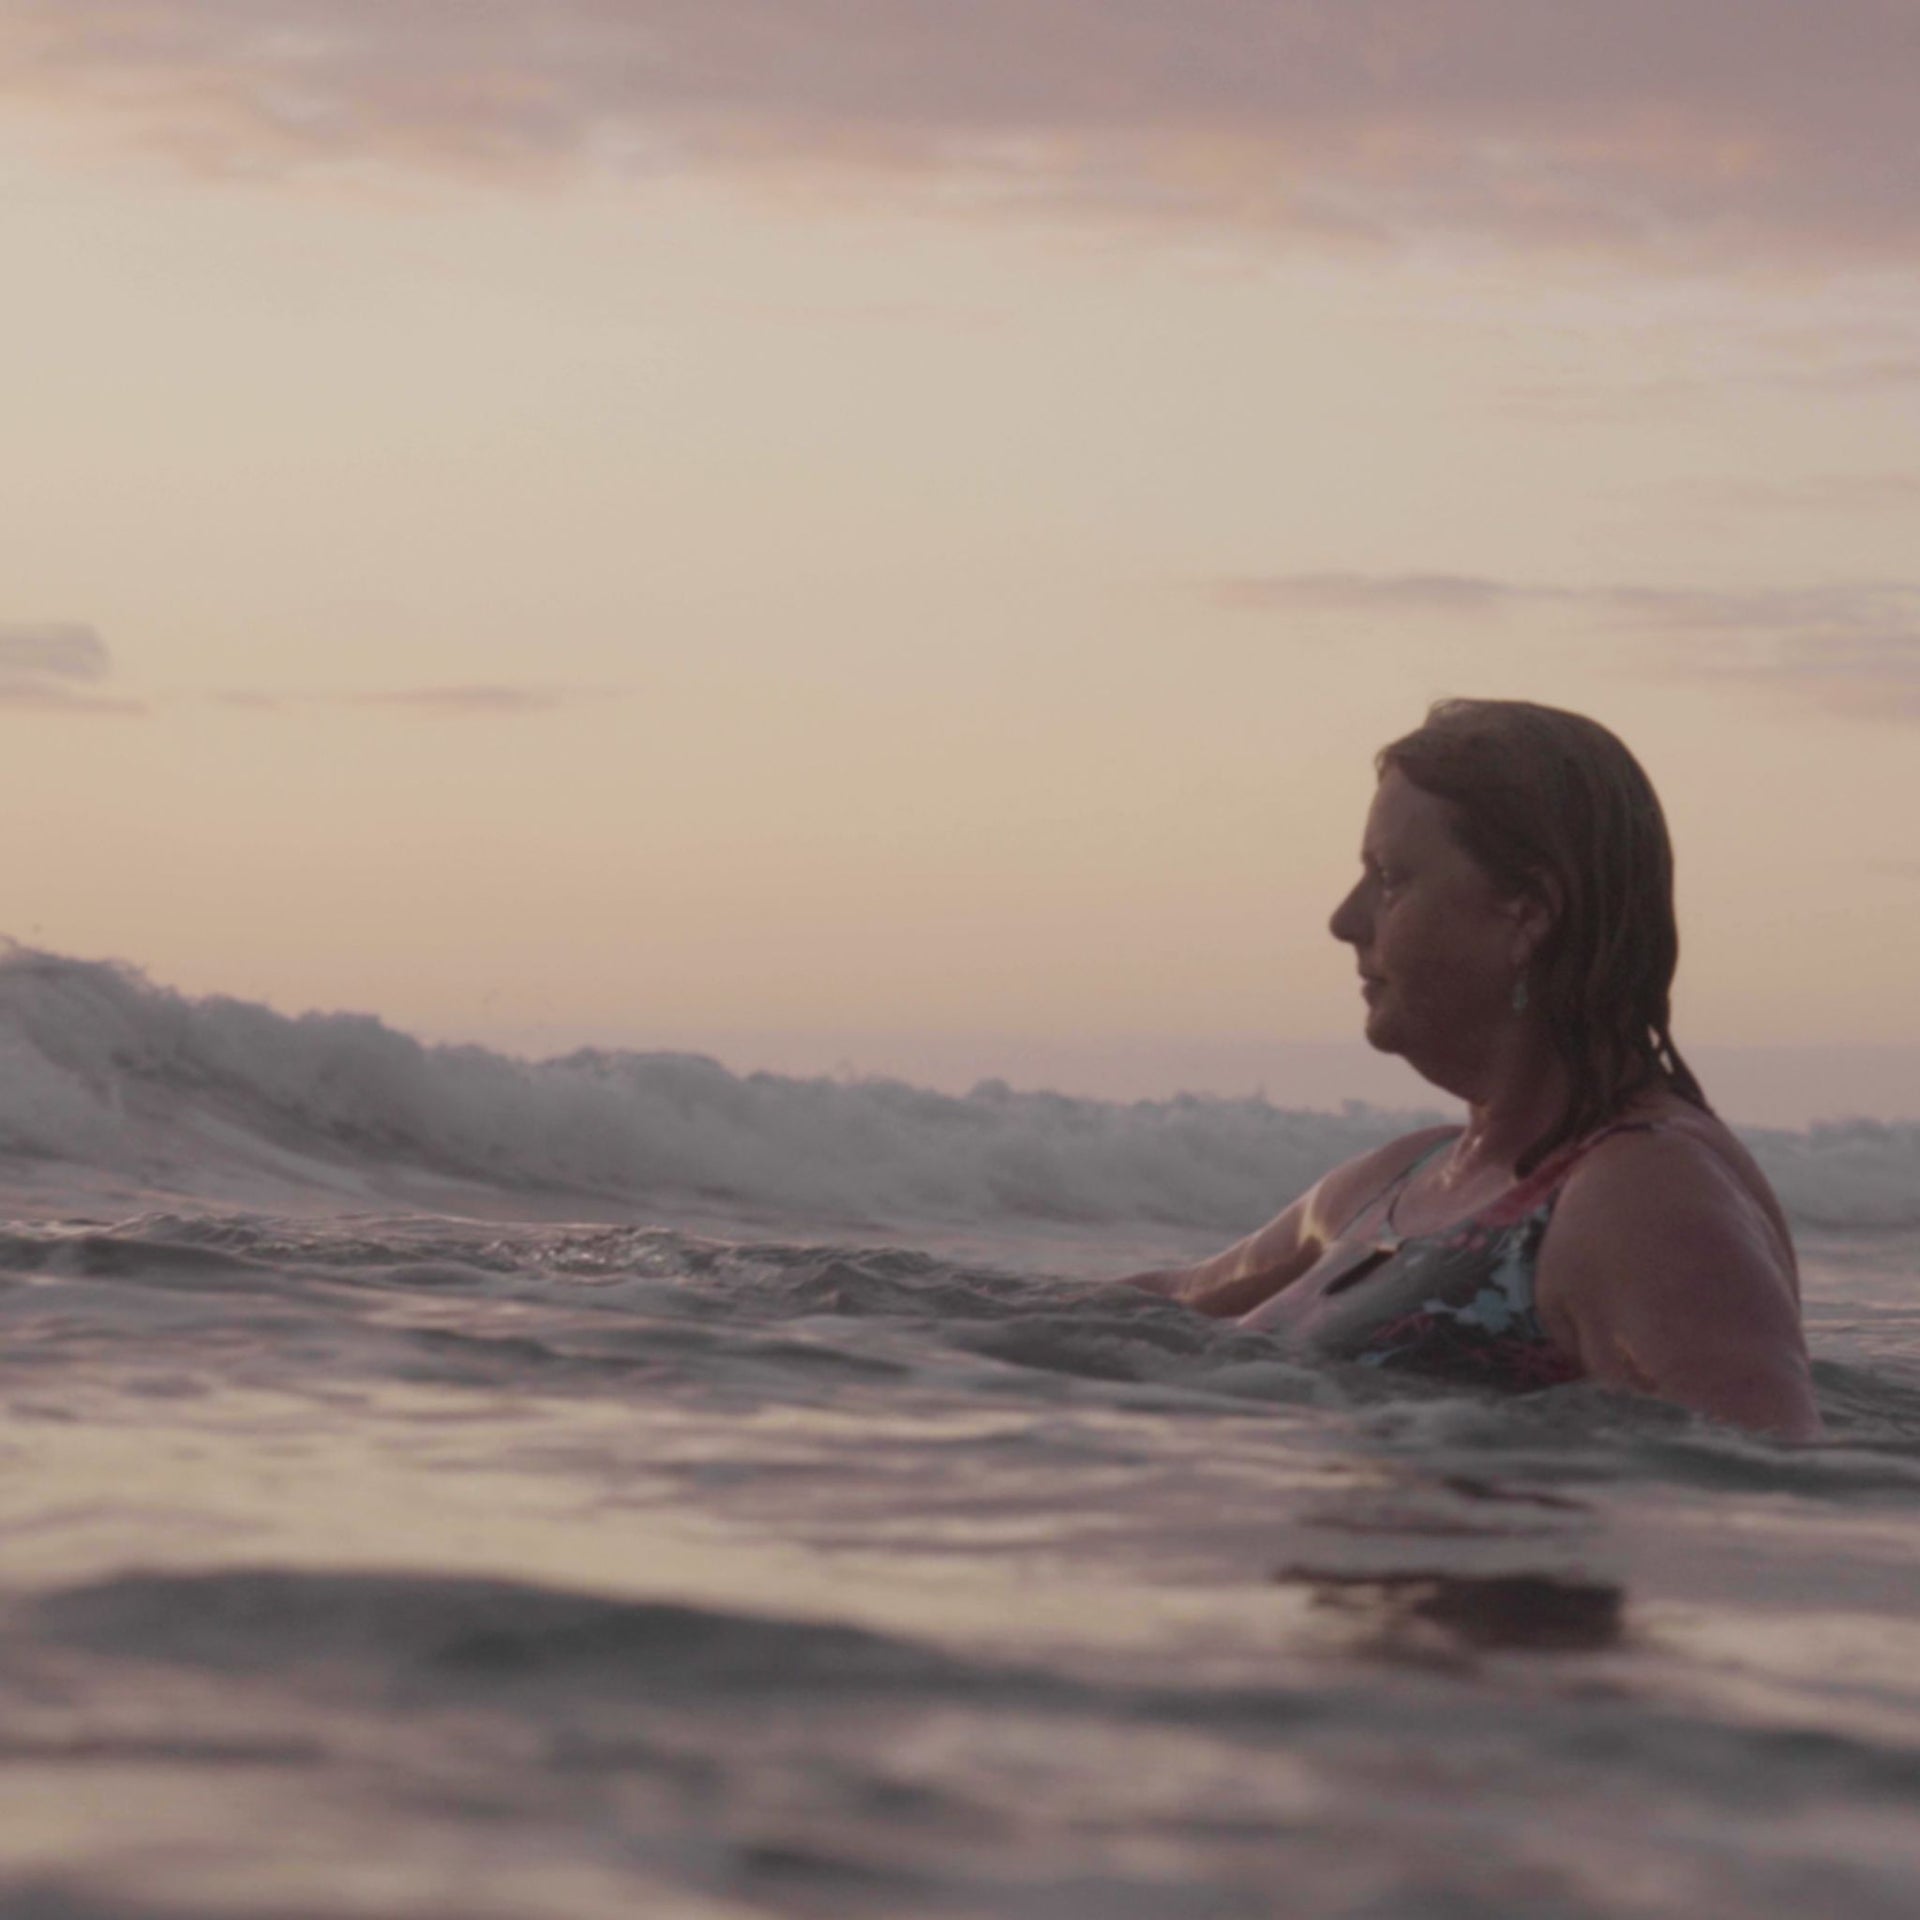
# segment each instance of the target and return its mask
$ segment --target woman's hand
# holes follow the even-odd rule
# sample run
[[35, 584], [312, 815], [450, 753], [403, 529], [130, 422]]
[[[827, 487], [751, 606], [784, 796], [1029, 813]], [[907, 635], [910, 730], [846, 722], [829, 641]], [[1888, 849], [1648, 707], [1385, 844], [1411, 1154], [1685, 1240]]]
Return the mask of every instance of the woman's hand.
[[1110, 1291], [1117, 1288], [1133, 1288], [1171, 1300], [1178, 1301], [1189, 1279], [1190, 1269], [1162, 1269], [1142, 1272], [1111, 1281], [1102, 1283], [1101, 1291]]

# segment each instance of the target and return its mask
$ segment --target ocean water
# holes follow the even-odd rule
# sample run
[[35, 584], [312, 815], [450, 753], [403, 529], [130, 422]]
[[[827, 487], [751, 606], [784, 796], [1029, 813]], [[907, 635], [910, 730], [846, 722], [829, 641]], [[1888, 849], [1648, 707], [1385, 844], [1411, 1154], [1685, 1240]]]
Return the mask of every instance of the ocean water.
[[177, 999], [122, 971], [16, 951], [0, 976], [0, 1919], [969, 1916], [1016, 1920], [1237, 1920], [1237, 1916], [1908, 1916], [1920, 1907], [1920, 1304], [1920, 1128], [1857, 1124], [1752, 1139], [1797, 1219], [1827, 1443], [1796, 1450], [1580, 1386], [1512, 1402], [1292, 1360], [1270, 1343], [1088, 1281], [1222, 1243], [1405, 1117], [1202, 1100], [1123, 1108], [988, 1087], [961, 1101], [897, 1086], [739, 1078], [690, 1058], [589, 1055], [541, 1065], [413, 1044], [372, 1022]]

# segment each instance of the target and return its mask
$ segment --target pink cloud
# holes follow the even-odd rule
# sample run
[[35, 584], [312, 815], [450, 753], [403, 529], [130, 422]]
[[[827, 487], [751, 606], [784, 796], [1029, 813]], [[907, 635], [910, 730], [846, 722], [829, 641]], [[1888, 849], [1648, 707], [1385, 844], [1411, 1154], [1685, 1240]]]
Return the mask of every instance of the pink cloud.
[[454, 6], [375, 0], [12, 0], [0, 30], [0, 90], [68, 109], [86, 102], [206, 165], [289, 170], [343, 159], [530, 172], [589, 157], [647, 168], [828, 166], [971, 182], [986, 195], [1183, 222], [1378, 239], [1448, 232], [1558, 245], [1636, 245], [1691, 259], [1814, 251], [1898, 254], [1920, 228], [1920, 145], [1911, 138], [1913, 76], [1920, 71], [1920, 7], [1897, 0], [1316, 0], [576, 0], [465, 0]]
[[89, 689], [112, 674], [112, 657], [104, 641], [92, 627], [68, 622], [0, 623], [0, 709], [22, 709], [94, 715], [141, 715], [148, 710], [142, 702], [95, 693]]
[[111, 655], [100, 635], [90, 627], [70, 622], [0, 623], [0, 675], [62, 681], [98, 681], [111, 672]]

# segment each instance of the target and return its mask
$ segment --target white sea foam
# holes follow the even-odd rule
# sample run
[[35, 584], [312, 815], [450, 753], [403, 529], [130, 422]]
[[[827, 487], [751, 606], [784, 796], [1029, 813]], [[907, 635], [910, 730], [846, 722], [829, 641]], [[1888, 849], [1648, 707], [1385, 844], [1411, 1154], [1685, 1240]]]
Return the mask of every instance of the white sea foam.
[[[400, 1164], [517, 1189], [556, 1188], [642, 1202], [685, 1194], [736, 1204], [887, 1220], [1155, 1222], [1233, 1234], [1259, 1222], [1335, 1162], [1404, 1130], [1420, 1117], [1351, 1105], [1341, 1112], [1294, 1111], [1262, 1099], [1190, 1097], [1122, 1105], [985, 1083], [959, 1098], [888, 1081], [738, 1076], [700, 1055], [587, 1052], [535, 1063], [475, 1047], [426, 1046], [366, 1015], [310, 1014], [295, 1019], [234, 998], [192, 999], [153, 985], [133, 969], [14, 948], [0, 958], [0, 1148], [194, 1192], [236, 1164], [347, 1193], [364, 1173]], [[1920, 1226], [1920, 1126], [1862, 1121], [1746, 1136], [1800, 1223], [1835, 1228]]]

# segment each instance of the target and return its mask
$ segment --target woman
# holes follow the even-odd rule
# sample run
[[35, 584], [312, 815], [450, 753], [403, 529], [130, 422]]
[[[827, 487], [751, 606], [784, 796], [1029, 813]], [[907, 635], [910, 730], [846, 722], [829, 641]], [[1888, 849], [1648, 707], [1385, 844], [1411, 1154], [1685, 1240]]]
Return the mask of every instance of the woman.
[[1821, 1433], [1801, 1324], [1795, 1259], [1786, 1218], [1757, 1165], [1711, 1110], [1668, 1034], [1670, 985], [1677, 957], [1670, 846], [1658, 801], [1642, 769], [1614, 735], [1582, 716], [1517, 701], [1443, 701], [1418, 730], [1381, 751], [1357, 883], [1333, 915], [1332, 934], [1355, 950], [1370, 1041], [1468, 1104], [1466, 1126], [1417, 1132], [1335, 1169], [1261, 1231], [1190, 1269], [1137, 1276], [1132, 1283], [1326, 1357], [1432, 1373], [1522, 1391], [1579, 1379], [1658, 1396], [1722, 1421], [1801, 1440]]

